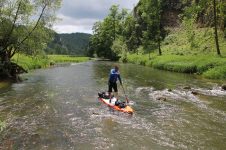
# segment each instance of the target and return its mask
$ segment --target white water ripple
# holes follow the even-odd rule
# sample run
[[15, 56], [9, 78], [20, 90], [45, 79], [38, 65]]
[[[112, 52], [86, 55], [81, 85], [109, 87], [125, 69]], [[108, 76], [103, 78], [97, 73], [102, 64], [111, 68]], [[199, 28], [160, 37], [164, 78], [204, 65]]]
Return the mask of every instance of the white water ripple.
[[[191, 91], [183, 90], [185, 91], [179, 90], [172, 90], [164, 89], [166, 90], [158, 91], [154, 91], [149, 93], [150, 99], [158, 101], [157, 99], [161, 98], [165, 98], [167, 102], [167, 100], [176, 100], [185, 101], [191, 103], [195, 104], [193, 105], [199, 107], [200, 109], [206, 112], [212, 116], [217, 116], [221, 115], [221, 117], [216, 117], [219, 119], [221, 119], [226, 120], [226, 113], [223, 111], [213, 108], [207, 104], [209, 104], [210, 103], [201, 100], [199, 97], [191, 93], [193, 92]], [[215, 95], [217, 92], [218, 94], [220, 93], [219, 90], [214, 90]], [[201, 90], [204, 91], [206, 90]]]

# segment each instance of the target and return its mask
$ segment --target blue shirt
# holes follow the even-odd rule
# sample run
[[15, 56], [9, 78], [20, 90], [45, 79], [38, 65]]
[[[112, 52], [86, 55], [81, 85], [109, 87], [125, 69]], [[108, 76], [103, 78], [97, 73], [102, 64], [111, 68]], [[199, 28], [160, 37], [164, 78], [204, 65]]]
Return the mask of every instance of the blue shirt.
[[119, 71], [114, 70], [116, 69], [111, 69], [109, 77], [109, 82], [111, 82], [116, 83], [117, 81], [118, 78], [121, 84], [121, 79]]

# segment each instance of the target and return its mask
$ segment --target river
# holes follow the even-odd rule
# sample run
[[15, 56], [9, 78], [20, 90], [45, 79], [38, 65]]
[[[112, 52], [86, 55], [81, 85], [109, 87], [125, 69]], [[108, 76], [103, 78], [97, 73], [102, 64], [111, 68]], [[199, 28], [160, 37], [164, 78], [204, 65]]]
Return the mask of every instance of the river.
[[[36, 70], [28, 74], [24, 74], [22, 78], [26, 78], [25, 82], [10, 85], [0, 90], [0, 121], [4, 122], [5, 126], [0, 133], [0, 149], [13, 149], [51, 150], [108, 149], [117, 150], [121, 149], [138, 150], [163, 150], [167, 149], [178, 150], [188, 149], [213, 150], [222, 150], [226, 149], [226, 91], [221, 90], [220, 86], [222, 82], [203, 79], [199, 76], [162, 71], [142, 66], [130, 64], [119, 64], [121, 74], [124, 86], [129, 99], [135, 103], [131, 106], [136, 111], [132, 116], [111, 110], [102, 103], [97, 100], [97, 92], [107, 90], [108, 73], [113, 64], [112, 62], [100, 61], [90, 61], [90, 62], [67, 65], [45, 69]], [[122, 100], [124, 95], [119, 85], [119, 95]]]

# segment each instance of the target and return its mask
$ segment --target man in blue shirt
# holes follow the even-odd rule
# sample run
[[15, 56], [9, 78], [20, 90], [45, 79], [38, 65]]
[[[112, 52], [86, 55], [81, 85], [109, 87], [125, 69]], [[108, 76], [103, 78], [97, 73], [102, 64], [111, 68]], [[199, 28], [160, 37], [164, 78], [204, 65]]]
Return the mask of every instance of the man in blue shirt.
[[117, 81], [118, 79], [120, 83], [122, 86], [122, 83], [119, 71], [119, 68], [116, 64], [113, 70], [112, 68], [110, 72], [108, 85], [109, 87], [108, 89], [110, 100], [111, 103], [111, 97], [112, 89], [114, 89], [116, 99], [118, 100], [118, 92], [117, 85]]

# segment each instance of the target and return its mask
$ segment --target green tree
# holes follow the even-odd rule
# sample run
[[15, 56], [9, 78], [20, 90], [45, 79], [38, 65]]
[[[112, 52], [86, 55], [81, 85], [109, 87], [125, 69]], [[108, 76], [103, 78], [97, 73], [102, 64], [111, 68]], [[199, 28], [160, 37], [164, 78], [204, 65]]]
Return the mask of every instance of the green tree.
[[1, 23], [0, 30], [0, 53], [1, 63], [6, 66], [7, 72], [9, 76], [13, 74], [10, 72], [16, 72], [12, 68], [11, 58], [17, 53], [25, 53], [30, 55], [34, 55], [38, 54], [40, 50], [47, 46], [47, 44], [51, 38], [51, 30], [48, 29], [52, 24], [56, 18], [55, 17], [55, 10], [59, 8], [61, 3], [61, 0], [13, 0], [8, 1], [2, 0], [0, 7], [0, 25]]
[[139, 24], [140, 24], [142, 32], [142, 43], [144, 48], [146, 49], [150, 49], [150, 47], [153, 47], [153, 43], [156, 43], [156, 47], [158, 48], [159, 55], [163, 54], [162, 53], [161, 48], [161, 41], [164, 40], [164, 39], [166, 35], [166, 31], [163, 26], [162, 21], [162, 13], [163, 1], [161, 0], [141, 0], [135, 10], [135, 16], [137, 19]]
[[140, 27], [136, 20], [133, 16], [134, 15], [130, 14], [126, 17], [125, 23], [124, 21], [124, 25], [122, 25], [123, 29], [123, 35], [125, 42], [127, 46], [128, 51], [135, 53], [137, 48], [138, 48], [140, 44], [141, 46], [141, 36], [139, 34], [139, 27]]
[[122, 10], [121, 14], [119, 11], [118, 5], [113, 5], [110, 9], [109, 15], [101, 22], [96, 22], [93, 27], [93, 35], [91, 38], [89, 51], [95, 51], [98, 57], [102, 57], [107, 58], [112, 60], [116, 60], [120, 58], [118, 56], [112, 49], [113, 42], [117, 39], [118, 35], [119, 37], [122, 33], [122, 23], [126, 17], [125, 17], [127, 14], [125, 10]]
[[118, 7], [120, 6], [116, 5], [113, 5], [110, 9], [110, 13], [108, 17], [109, 17], [110, 20], [112, 20], [113, 25], [112, 23], [113, 29], [113, 38], [115, 41], [116, 36], [117, 32], [116, 34], [117, 30], [116, 32], [117, 29], [116, 29], [118, 18]]
[[111, 47], [114, 52], [119, 56], [120, 54], [120, 60], [123, 62], [127, 62], [127, 53], [128, 49], [127, 51], [127, 46], [124, 41], [122, 36], [120, 37], [118, 37], [113, 43], [112, 47]]

